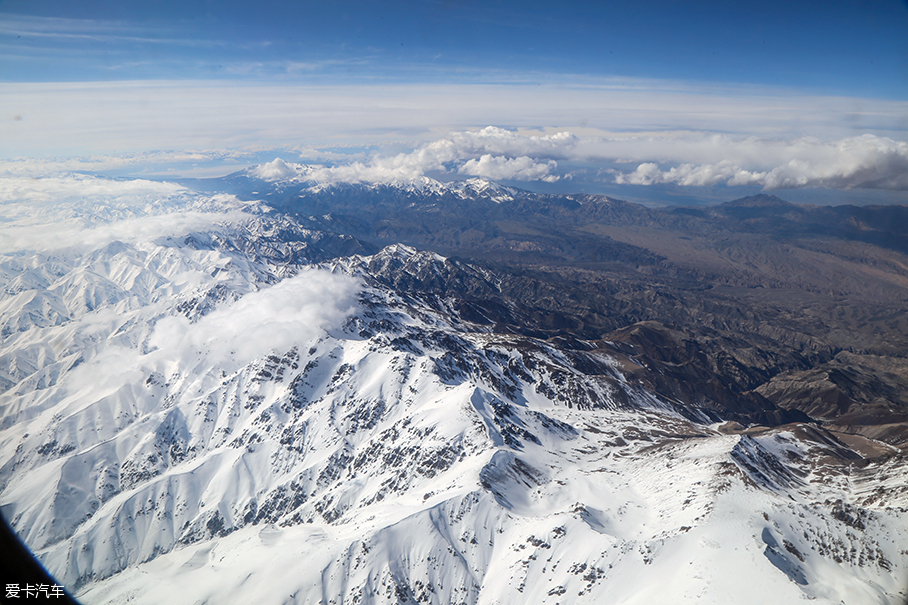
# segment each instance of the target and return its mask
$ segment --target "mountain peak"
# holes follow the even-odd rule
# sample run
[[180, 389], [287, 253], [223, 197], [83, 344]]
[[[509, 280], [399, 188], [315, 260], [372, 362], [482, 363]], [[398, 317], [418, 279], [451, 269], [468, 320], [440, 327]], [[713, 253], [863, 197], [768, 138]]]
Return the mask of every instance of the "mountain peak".
[[448, 188], [462, 197], [469, 195], [476, 195], [485, 196], [498, 203], [513, 200], [517, 190], [503, 186], [491, 180], [480, 177], [476, 177], [461, 181], [456, 181], [448, 184]]
[[[87, 603], [175, 602], [499, 603], [629, 602], [653, 585], [648, 600], [726, 603], [730, 593], [756, 604], [772, 593], [775, 602], [895, 603], [907, 575], [905, 459], [897, 449], [841, 428], [785, 424], [792, 417], [770, 397], [832, 406], [856, 393], [858, 358], [851, 354], [847, 373], [830, 371], [831, 365], [804, 368], [805, 355], [768, 344], [775, 331], [799, 339], [797, 323], [785, 312], [784, 325], [762, 321], [779, 313], [719, 302], [697, 283], [682, 290], [660, 272], [644, 281], [626, 269], [598, 276], [586, 268], [594, 263], [625, 264], [650, 272], [668, 260], [608, 238], [590, 239], [575, 226], [643, 223], [657, 214], [578, 208], [601, 197], [545, 198], [478, 179], [445, 186], [444, 196], [423, 196], [389, 189], [409, 185], [337, 183], [328, 203], [304, 205], [305, 167], [277, 160], [256, 168], [276, 181], [274, 200], [291, 199], [305, 210], [349, 213], [351, 224], [380, 224], [377, 239], [424, 245], [413, 225], [467, 237], [454, 244], [451, 258], [397, 242], [365, 257], [371, 246], [342, 231], [314, 231], [320, 219], [279, 210], [223, 222], [210, 217], [183, 237], [102, 241], [89, 250], [27, 251], [0, 257], [0, 501], [9, 524], [38, 553], [45, 567]], [[553, 269], [455, 260], [456, 246], [479, 248], [474, 233], [493, 223], [490, 249], [529, 249]], [[575, 253], [574, 269], [536, 245], [564, 228]], [[157, 234], [150, 226], [172, 215], [154, 216], [129, 231]], [[521, 195], [514, 204], [495, 207], [491, 195]], [[831, 348], [804, 335], [816, 358]], [[535, 221], [538, 239], [516, 221]], [[395, 238], [394, 224], [405, 224], [407, 238]], [[457, 186], [477, 204], [458, 202]], [[552, 212], [542, 220], [532, 218], [542, 208]]]

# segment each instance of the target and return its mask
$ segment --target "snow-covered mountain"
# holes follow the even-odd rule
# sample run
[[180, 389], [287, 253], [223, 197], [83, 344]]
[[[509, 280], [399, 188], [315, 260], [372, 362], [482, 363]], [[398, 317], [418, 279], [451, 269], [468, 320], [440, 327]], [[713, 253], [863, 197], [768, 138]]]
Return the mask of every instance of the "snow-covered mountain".
[[[647, 386], [649, 371], [606, 343], [514, 335], [464, 315], [458, 301], [431, 288], [399, 287], [463, 278], [494, 291], [500, 278], [487, 270], [399, 244], [376, 250], [350, 237], [321, 232], [270, 209], [223, 198], [192, 199], [174, 211], [187, 228], [148, 229], [98, 214], [79, 244], [23, 246], [0, 257], [3, 284], [0, 302], [0, 511], [48, 569], [84, 603], [796, 603], [902, 603], [908, 595], [908, 493], [905, 456], [885, 444], [858, 437], [848, 443], [810, 423], [748, 428], [713, 418]], [[161, 211], [135, 216], [160, 227]]]

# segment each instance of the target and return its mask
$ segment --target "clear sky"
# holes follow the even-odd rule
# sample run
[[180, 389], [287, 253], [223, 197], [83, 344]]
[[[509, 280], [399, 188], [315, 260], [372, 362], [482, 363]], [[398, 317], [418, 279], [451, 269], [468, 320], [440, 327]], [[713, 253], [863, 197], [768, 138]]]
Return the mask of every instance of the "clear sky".
[[908, 86], [908, 5], [898, 0], [799, 2], [768, 0], [757, 2], [689, 2], [685, 1], [591, 2], [384, 1], [274, 2], [183, 0], [114, 1], [106, 0], [1, 0], [0, 5], [0, 77], [7, 81], [89, 81], [93, 80], [249, 78], [303, 82], [328, 77], [335, 81], [448, 81], [534, 79], [548, 73], [802, 87], [830, 94], [904, 99]]
[[[0, 158], [37, 158], [191, 151], [237, 158], [253, 150], [292, 149], [285, 159], [310, 161], [344, 150], [390, 156], [492, 125], [529, 137], [567, 132], [597, 149], [585, 155], [550, 152], [532, 158], [559, 163], [558, 176], [593, 170], [611, 184], [732, 184], [720, 173], [752, 186], [787, 185], [902, 190], [902, 180], [867, 173], [870, 155], [902, 169], [908, 161], [908, 3], [898, 0], [803, 2], [691, 2], [675, 1], [605, 2], [355, 1], [309, 2], [166, 0], [140, 2], [104, 0], [0, 0]], [[758, 176], [795, 161], [812, 164], [806, 179], [789, 178]], [[859, 165], [860, 179], [816, 165], [820, 158]], [[687, 178], [698, 167], [709, 167], [709, 178]], [[734, 166], [716, 167], [733, 147]], [[713, 154], [696, 153], [708, 138], [716, 149]], [[777, 153], [764, 162], [754, 157], [771, 146]], [[617, 139], [635, 141], [632, 146], [604, 145]], [[477, 162], [489, 147], [475, 149]], [[779, 139], [791, 144], [779, 153]]]

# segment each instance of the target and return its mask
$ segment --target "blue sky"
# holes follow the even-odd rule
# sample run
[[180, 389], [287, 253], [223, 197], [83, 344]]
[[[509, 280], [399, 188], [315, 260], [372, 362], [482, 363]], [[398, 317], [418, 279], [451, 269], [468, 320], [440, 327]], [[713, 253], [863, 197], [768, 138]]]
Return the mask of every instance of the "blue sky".
[[543, 79], [549, 73], [800, 87], [823, 93], [903, 99], [908, 89], [908, 5], [898, 0], [807, 2], [509, 2], [449, 1], [427, 2], [250, 2], [189, 0], [136, 2], [36, 0], [0, 0], [0, 78], [7, 81], [89, 81], [93, 80], [249, 78], [303, 82], [328, 78], [334, 81], [462, 81], [467, 80], [498, 81]]
[[503, 147], [490, 136], [470, 139], [472, 152], [443, 166], [454, 174], [472, 160], [498, 173], [524, 156], [553, 169], [541, 186], [675, 187], [745, 187], [853, 189], [901, 191], [908, 186], [898, 175], [908, 167], [908, 5], [898, 0], [866, 2], [478, 2], [309, 2], [0, 0], [0, 141], [0, 158], [39, 159], [47, 165], [141, 172], [173, 170], [189, 150], [199, 160], [189, 168], [210, 173], [277, 155], [291, 161], [390, 163], [385, 160], [492, 126], [529, 139], [567, 132], [574, 138], [569, 151], [531, 144]]

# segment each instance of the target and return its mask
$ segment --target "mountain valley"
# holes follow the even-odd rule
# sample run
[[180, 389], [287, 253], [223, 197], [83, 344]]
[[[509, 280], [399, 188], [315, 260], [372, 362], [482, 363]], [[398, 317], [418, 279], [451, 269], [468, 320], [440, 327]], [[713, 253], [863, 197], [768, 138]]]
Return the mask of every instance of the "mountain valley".
[[809, 207], [762, 195], [704, 208], [649, 208], [601, 196], [545, 196], [477, 179], [448, 185], [427, 179], [398, 184], [316, 184], [306, 180], [306, 168], [278, 161], [221, 179], [197, 182], [169, 203], [105, 211], [89, 201], [70, 202], [85, 234], [83, 243], [17, 247], [0, 255], [0, 331], [0, 513], [53, 575], [84, 604], [117, 603], [731, 603], [904, 603], [908, 597], [908, 397], [908, 218], [905, 207]]

